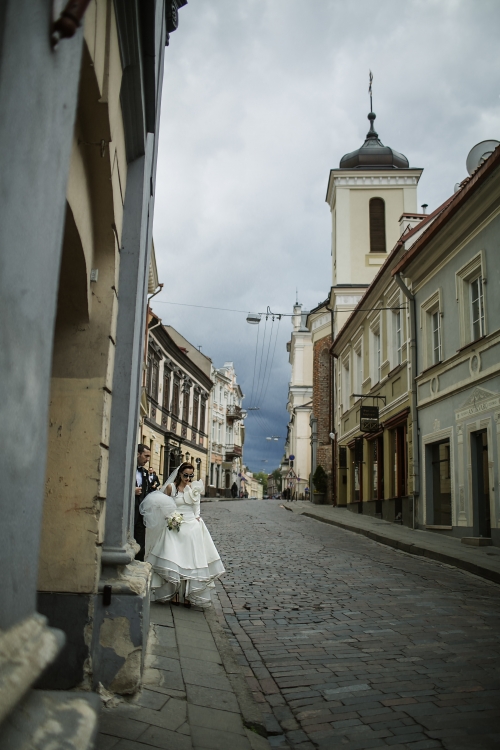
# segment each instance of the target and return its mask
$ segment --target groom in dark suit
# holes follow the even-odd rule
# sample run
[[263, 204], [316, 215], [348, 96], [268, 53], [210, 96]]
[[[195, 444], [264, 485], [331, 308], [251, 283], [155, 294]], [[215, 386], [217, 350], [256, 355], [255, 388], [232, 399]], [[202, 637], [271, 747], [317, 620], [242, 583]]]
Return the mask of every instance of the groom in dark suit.
[[134, 531], [135, 540], [139, 544], [141, 548], [135, 559], [140, 561], [144, 561], [145, 545], [145, 534], [146, 530], [143, 521], [143, 517], [140, 513], [139, 508], [141, 502], [151, 490], [149, 482], [149, 473], [146, 465], [150, 460], [151, 456], [150, 449], [144, 444], [138, 444], [137, 460], [135, 498]]

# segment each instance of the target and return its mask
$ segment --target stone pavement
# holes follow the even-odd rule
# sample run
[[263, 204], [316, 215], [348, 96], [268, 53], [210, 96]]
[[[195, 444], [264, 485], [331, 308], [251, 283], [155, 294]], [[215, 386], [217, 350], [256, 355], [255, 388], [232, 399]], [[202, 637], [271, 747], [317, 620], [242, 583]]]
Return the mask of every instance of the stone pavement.
[[101, 713], [100, 726], [96, 750], [189, 750], [269, 750], [268, 740], [256, 732], [264, 731], [260, 712], [245, 682], [226, 637], [217, 621], [213, 609], [205, 611], [177, 606], [151, 604], [151, 626], [143, 689], [139, 694], [127, 700], [111, 699]]
[[412, 554], [419, 555], [452, 565], [500, 584], [500, 548], [490, 546], [478, 547], [462, 543], [460, 539], [421, 529], [414, 530], [404, 526], [361, 514], [354, 513], [344, 508], [327, 505], [315, 505], [309, 502], [284, 502], [283, 507], [287, 510], [352, 531], [362, 534], [374, 540]]
[[221, 610], [233, 648], [264, 714], [271, 746], [304, 750], [342, 748], [349, 750], [426, 750], [431, 747], [452, 750], [491, 750], [500, 748], [500, 601], [498, 585], [437, 561], [407, 553], [352, 532], [288, 511], [273, 501], [215, 502], [202, 510], [228, 571], [218, 585]]

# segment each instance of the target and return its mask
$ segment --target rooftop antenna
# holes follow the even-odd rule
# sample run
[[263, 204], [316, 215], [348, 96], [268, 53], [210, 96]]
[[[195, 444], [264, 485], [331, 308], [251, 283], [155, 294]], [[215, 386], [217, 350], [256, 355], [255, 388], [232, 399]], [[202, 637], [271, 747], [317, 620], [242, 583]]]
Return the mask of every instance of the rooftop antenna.
[[298, 289], [296, 286], [296, 305], [300, 304], [298, 302]]

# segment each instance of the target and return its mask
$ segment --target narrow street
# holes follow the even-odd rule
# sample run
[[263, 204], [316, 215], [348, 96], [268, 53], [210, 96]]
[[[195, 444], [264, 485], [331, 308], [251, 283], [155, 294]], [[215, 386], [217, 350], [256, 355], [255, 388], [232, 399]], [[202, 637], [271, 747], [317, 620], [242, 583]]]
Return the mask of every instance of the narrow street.
[[228, 571], [217, 588], [231, 639], [247, 672], [250, 685], [266, 716], [271, 744], [277, 747], [362, 749], [367, 748], [474, 750], [500, 747], [500, 676], [498, 672], [500, 652], [500, 602], [498, 586], [445, 565], [413, 557], [360, 536], [286, 511], [278, 501], [249, 501], [205, 503], [201, 509]]

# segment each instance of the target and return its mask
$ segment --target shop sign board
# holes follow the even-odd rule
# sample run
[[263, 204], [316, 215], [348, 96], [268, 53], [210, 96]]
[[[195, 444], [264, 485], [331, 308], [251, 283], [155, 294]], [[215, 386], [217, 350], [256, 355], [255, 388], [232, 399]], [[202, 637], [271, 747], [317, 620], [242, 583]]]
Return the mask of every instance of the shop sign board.
[[361, 405], [360, 410], [360, 430], [363, 432], [377, 432], [379, 428], [379, 407], [375, 406]]

